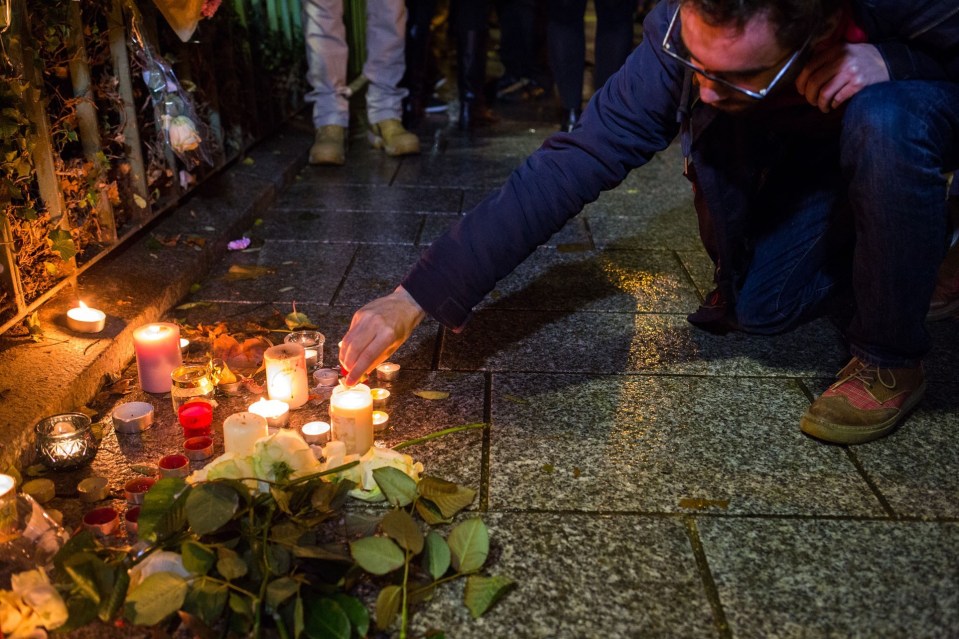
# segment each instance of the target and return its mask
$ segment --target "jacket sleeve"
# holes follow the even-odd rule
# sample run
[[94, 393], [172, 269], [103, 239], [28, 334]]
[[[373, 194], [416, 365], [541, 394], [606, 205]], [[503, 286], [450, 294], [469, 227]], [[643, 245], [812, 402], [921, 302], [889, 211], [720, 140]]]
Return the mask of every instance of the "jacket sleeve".
[[954, 0], [914, 0], [910, 2], [902, 2], [898, 0], [857, 0], [855, 9], [857, 22], [862, 26], [868, 35], [870, 43], [875, 45], [885, 61], [892, 80], [946, 80], [959, 81], [959, 7]]
[[568, 134], [555, 134], [511, 173], [505, 185], [485, 198], [446, 233], [431, 244], [401, 283], [430, 316], [454, 331], [462, 330], [474, 307], [508, 274], [599, 194], [620, 184], [630, 170], [648, 162], [655, 153], [667, 147], [677, 132], [676, 115], [683, 75], [677, 65], [661, 54], [660, 45], [676, 0], [664, 0], [650, 13], [644, 24], [645, 38], [622, 67], [590, 101], [577, 129]]

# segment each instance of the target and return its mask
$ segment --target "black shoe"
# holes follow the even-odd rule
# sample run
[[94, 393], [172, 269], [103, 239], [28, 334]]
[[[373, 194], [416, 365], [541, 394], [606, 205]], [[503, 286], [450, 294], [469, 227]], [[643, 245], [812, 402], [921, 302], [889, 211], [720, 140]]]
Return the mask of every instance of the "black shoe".
[[575, 125], [579, 123], [582, 113], [582, 109], [570, 109], [564, 111], [560, 123], [560, 132], [571, 132]]
[[687, 321], [701, 329], [717, 335], [723, 335], [735, 329], [735, 323], [731, 316], [731, 311], [726, 299], [721, 291], [717, 288], [708, 294], [696, 312], [687, 315]]

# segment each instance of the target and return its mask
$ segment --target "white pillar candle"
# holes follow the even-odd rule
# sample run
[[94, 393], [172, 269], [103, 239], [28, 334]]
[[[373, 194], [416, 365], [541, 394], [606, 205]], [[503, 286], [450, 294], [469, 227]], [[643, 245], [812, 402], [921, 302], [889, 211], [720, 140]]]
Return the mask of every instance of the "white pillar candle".
[[81, 300], [78, 307], [68, 310], [67, 315], [67, 325], [72, 331], [83, 333], [96, 333], [104, 330], [106, 314], [97, 309], [87, 307]]
[[230, 415], [223, 423], [224, 439], [224, 450], [228, 453], [232, 452], [239, 456], [245, 456], [253, 454], [255, 441], [268, 435], [268, 428], [266, 419], [260, 415], [249, 412], [241, 412]]
[[171, 323], [152, 323], [134, 329], [133, 335], [140, 386], [145, 391], [151, 393], [169, 393], [172, 386], [171, 372], [183, 363], [179, 342], [179, 327]]
[[334, 390], [330, 400], [330, 410], [333, 439], [341, 441], [345, 444], [347, 454], [365, 454], [373, 444], [372, 398], [368, 385], [358, 384], [352, 387], [340, 386]]
[[280, 400], [286, 402], [292, 410], [298, 408], [307, 402], [309, 395], [309, 386], [304, 348], [298, 343], [284, 343], [267, 349], [264, 353], [264, 360], [266, 371], [267, 388], [270, 399]]

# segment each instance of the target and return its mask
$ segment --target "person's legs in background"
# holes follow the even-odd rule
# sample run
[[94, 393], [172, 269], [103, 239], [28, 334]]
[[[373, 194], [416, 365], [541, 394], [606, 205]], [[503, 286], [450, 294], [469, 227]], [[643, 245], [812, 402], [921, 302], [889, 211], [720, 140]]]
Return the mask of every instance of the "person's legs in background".
[[594, 0], [597, 22], [595, 44], [594, 91], [598, 91], [606, 82], [623, 64], [633, 48], [633, 28], [636, 5], [636, 0]]
[[497, 0], [496, 6], [500, 27], [500, 58], [504, 68], [504, 73], [496, 82], [496, 98], [506, 100], [534, 99], [542, 96], [546, 92], [537, 79], [536, 21], [538, 0]]
[[383, 149], [388, 155], [397, 156], [420, 153], [419, 138], [402, 127], [403, 98], [407, 96], [407, 90], [399, 86], [404, 74], [405, 58], [406, 8], [403, 0], [367, 0], [366, 18], [367, 56], [362, 73], [370, 80], [366, 96], [367, 113], [370, 125], [370, 140], [373, 147]]
[[431, 24], [436, 8], [436, 0], [405, 0], [408, 14], [407, 21], [405, 55], [405, 74], [401, 84], [409, 92], [404, 101], [404, 124], [409, 127], [415, 127], [424, 116], [433, 92], [433, 83], [430, 75], [432, 51]]
[[585, 33], [584, 14], [586, 7], [586, 0], [551, 0], [549, 7], [547, 34], [550, 65], [559, 95], [562, 111], [560, 126], [561, 131], [570, 131], [579, 120], [582, 110], [583, 83], [585, 68]]
[[303, 6], [303, 19], [307, 64], [307, 80], [311, 88], [305, 100], [313, 103], [312, 119], [315, 130], [315, 139], [310, 151], [309, 160], [311, 164], [327, 164], [342, 165], [345, 161], [346, 134], [349, 121], [349, 105], [341, 91], [345, 85], [348, 53], [343, 15], [343, 0], [305, 0]]
[[489, 26], [489, 0], [451, 0], [451, 23], [456, 44], [458, 93], [460, 102], [458, 126], [462, 129], [468, 129], [474, 126], [491, 123], [496, 120], [488, 107], [483, 93], [485, 84]]

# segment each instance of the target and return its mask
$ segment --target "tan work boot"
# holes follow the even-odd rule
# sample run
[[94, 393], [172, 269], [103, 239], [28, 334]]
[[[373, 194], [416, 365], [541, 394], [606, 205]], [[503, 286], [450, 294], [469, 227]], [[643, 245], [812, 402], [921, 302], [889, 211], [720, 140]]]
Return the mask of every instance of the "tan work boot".
[[371, 145], [375, 148], [382, 149], [390, 156], [400, 156], [420, 153], [420, 143], [418, 137], [405, 129], [399, 119], [389, 119], [371, 125], [369, 136]]
[[804, 433], [828, 442], [843, 444], [859, 444], [877, 439], [891, 432], [922, 397], [926, 389], [922, 365], [911, 368], [890, 369], [869, 365], [854, 357], [838, 375], [838, 380], [813, 402], [800, 421], [800, 428]]
[[310, 147], [309, 163], [313, 165], [345, 165], [346, 143], [346, 128], [338, 125], [326, 125], [320, 127], [316, 130], [314, 144]]

